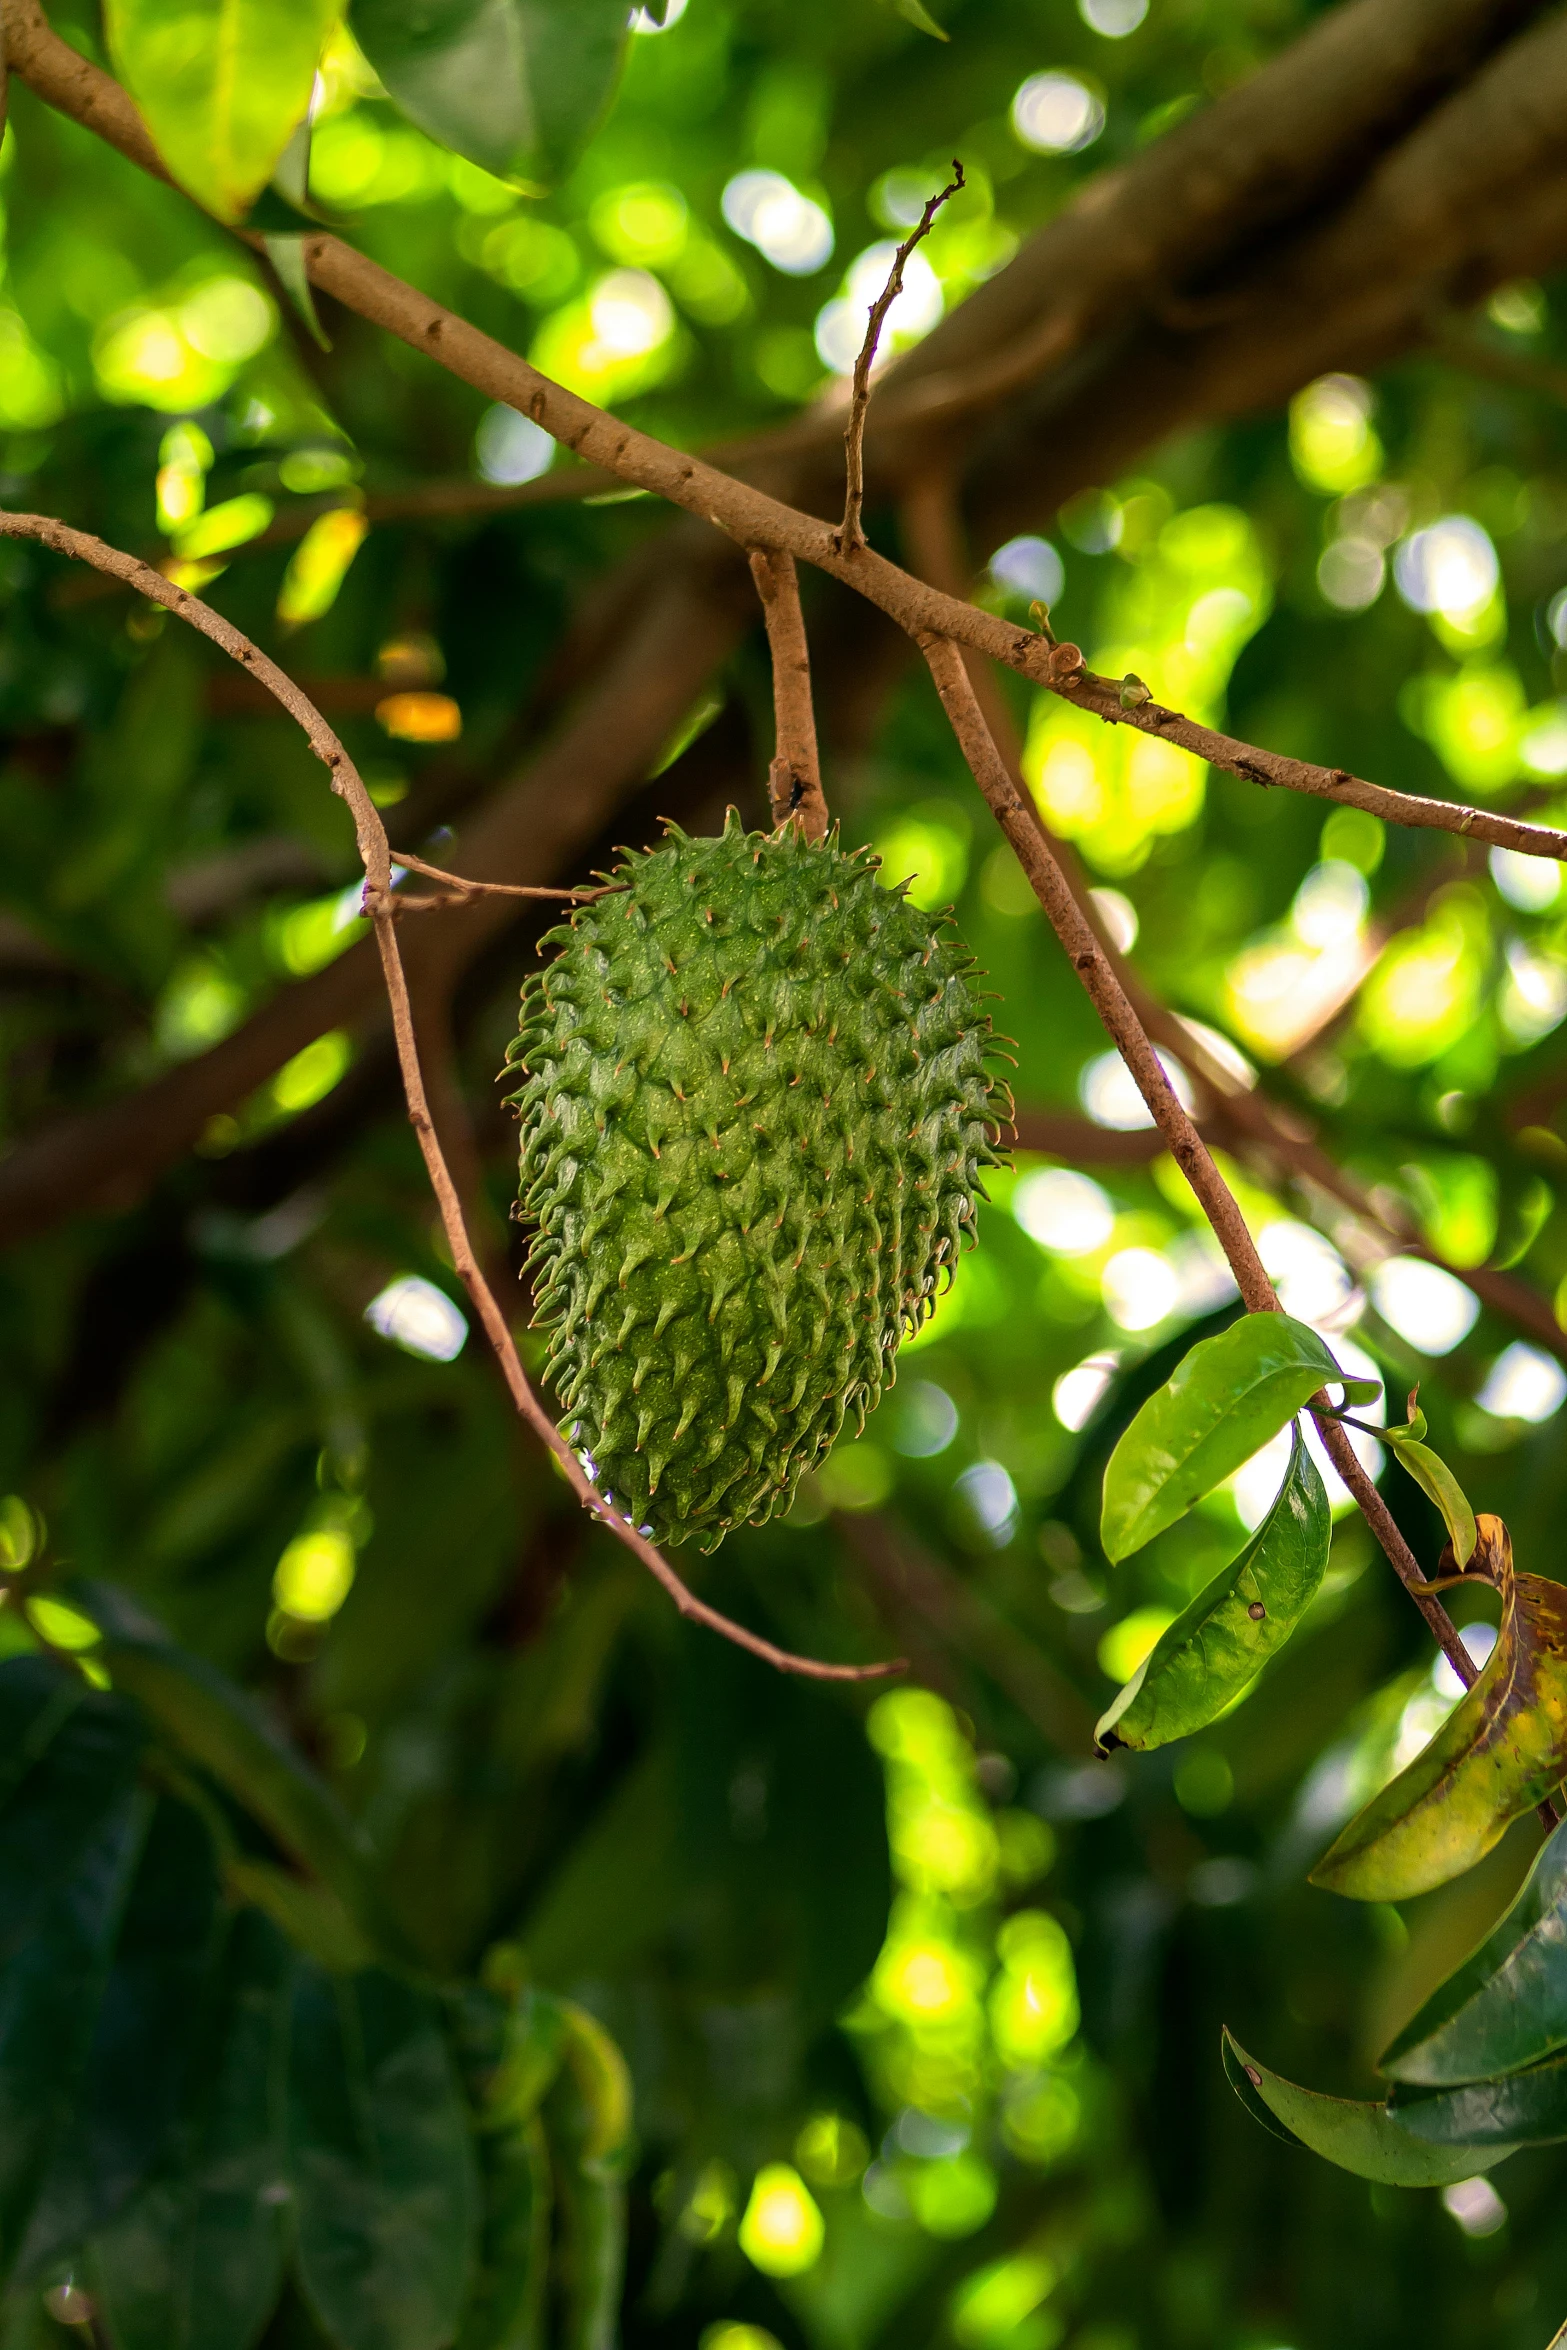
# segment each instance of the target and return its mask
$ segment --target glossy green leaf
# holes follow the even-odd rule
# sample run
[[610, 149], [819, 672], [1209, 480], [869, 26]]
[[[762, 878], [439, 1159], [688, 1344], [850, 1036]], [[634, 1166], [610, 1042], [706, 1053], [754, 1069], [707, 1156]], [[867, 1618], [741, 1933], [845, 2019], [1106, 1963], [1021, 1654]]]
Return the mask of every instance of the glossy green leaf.
[[924, 6], [922, 0], [897, 0], [898, 12], [917, 28], [944, 42], [951, 38]]
[[107, 1811], [132, 1786], [145, 1735], [139, 1715], [120, 1698], [89, 1689], [77, 1674], [50, 1658], [23, 1656], [0, 1665], [0, 1963], [30, 1933], [39, 1910], [54, 1888], [75, 1868]]
[[273, 1726], [259, 1706], [205, 1662], [181, 1650], [121, 1592], [101, 1583], [72, 1585], [72, 1595], [98, 1625], [104, 1640], [99, 1654], [117, 1686], [133, 1695], [175, 1745], [197, 1762], [270, 1831], [282, 1848], [333, 1891], [368, 1943], [384, 1955], [404, 1959], [407, 1946], [374, 1882], [368, 1847], [331, 1792]]
[[554, 182], [568, 168], [610, 102], [619, 74], [630, 22], [630, 0], [353, 0], [352, 23], [355, 36], [398, 107], [429, 135], [500, 178], [537, 190]]
[[[253, 211], [251, 224], [263, 230], [265, 250], [278, 280], [318, 348], [329, 351], [332, 345], [321, 324], [304, 256], [304, 241], [308, 220], [279, 224], [271, 219], [257, 219]], [[280, 158], [270, 188], [264, 192], [258, 212], [270, 196], [295, 211], [308, 212], [311, 127], [308, 119], [300, 123]]]
[[1331, 1514], [1324, 1484], [1297, 1429], [1285, 1480], [1268, 1514], [1239, 1555], [1196, 1596], [1169, 1627], [1097, 1725], [1096, 1742], [1101, 1754], [1117, 1746], [1146, 1750], [1194, 1732], [1217, 1718], [1286, 1642], [1322, 1583], [1331, 1544]]
[[156, 1804], [120, 1920], [111, 1964], [98, 1997], [77, 2100], [43, 2175], [17, 2266], [21, 2275], [37, 2275], [64, 2256], [123, 2207], [153, 2169], [176, 2118], [196, 2044], [205, 1984], [213, 1960], [217, 1878], [212, 1844], [202, 1820], [185, 1804], [165, 1798]]
[[1486, 2079], [1435, 2092], [1395, 2088], [1389, 2105], [1402, 2127], [1429, 2146], [1472, 2153], [1475, 2149], [1511, 2151], [1518, 2146], [1548, 2144], [1567, 2139], [1567, 2055], [1558, 2055], [1539, 2064], [1501, 2078]]
[[551, 2141], [557, 2152], [563, 2224], [561, 2261], [565, 2303], [562, 2350], [614, 2350], [625, 2262], [626, 2214], [625, 2174], [630, 2161], [630, 2088], [623, 2057], [599, 2024], [582, 2010], [562, 2001], [567, 2027], [565, 2064], [545, 2107]]
[[1453, 1471], [1430, 1447], [1397, 1429], [1388, 1429], [1384, 1435], [1405, 1469], [1440, 1510], [1448, 1530], [1457, 1569], [1464, 1569], [1475, 1552], [1477, 1537], [1475, 1515]]
[[1458, 2084], [1520, 2069], [1567, 2045], [1567, 1826], [1548, 1838], [1513, 1904], [1477, 1949], [1430, 1997], [1380, 2058], [1379, 2070], [1402, 2083], [1430, 2086]]
[[151, 1801], [129, 1789], [109, 1807], [78, 1857], [78, 1863], [40, 1910], [31, 1934], [6, 1965], [0, 2012], [0, 2280], [9, 2276], [27, 2231], [36, 2199], [76, 2099], [124, 1905], [150, 1819]]
[[330, 352], [331, 343], [321, 324], [304, 256], [304, 237], [296, 234], [268, 234], [265, 238], [265, 250], [278, 279], [317, 346]]
[[478, 2124], [480, 2215], [475, 2276], [456, 2350], [544, 2350], [553, 2186], [549, 2148], [537, 2107], [560, 2067], [566, 2027], [559, 2003], [519, 1980], [519, 1955], [507, 1945], [489, 1954], [481, 1985], [468, 1989], [454, 2008], [458, 2054]]
[[484, 2130], [480, 2142], [481, 2211], [477, 2268], [456, 2350], [543, 2350], [550, 2257], [550, 2225], [553, 2194], [549, 2150], [542, 2121], [536, 2113], [519, 2126]]
[[340, 2350], [441, 2350], [457, 2333], [472, 2264], [478, 2200], [468, 2120], [434, 2001], [381, 1972], [336, 1977], [303, 1959], [296, 1963], [288, 2073], [288, 2160], [293, 2189], [298, 2274], [306, 2299]]
[[276, 2303], [282, 2280], [285, 2196], [281, 2114], [290, 1957], [286, 1942], [265, 1919], [250, 1910], [234, 1918], [203, 2021], [202, 2041], [169, 2160], [91, 2249], [91, 2284], [105, 2315], [115, 2350], [250, 2350]]
[[1502, 1622], [1496, 1646], [1477, 1680], [1421, 1754], [1352, 1820], [1313, 1871], [1312, 1882], [1359, 1899], [1396, 1902], [1440, 1885], [1472, 1866], [1498, 1842], [1509, 1823], [1550, 1794], [1567, 1772], [1567, 1587], [1513, 1572], [1509, 1539], [1499, 1520], [1482, 1513], [1478, 1521], [1481, 1554], [1494, 1563], [1503, 1594]]
[[1167, 1384], [1143, 1405], [1115, 1447], [1105, 1473], [1101, 1538], [1107, 1557], [1116, 1562], [1138, 1550], [1249, 1459], [1323, 1387], [1341, 1383], [1341, 1374], [1321, 1339], [1309, 1327], [1280, 1314], [1249, 1314], [1191, 1349]]
[[170, 174], [218, 218], [236, 222], [265, 185], [306, 112], [325, 39], [342, 11], [337, 0], [171, 0], [105, 0], [105, 24], [115, 70], [135, 99]]
[[1459, 2148], [1430, 2143], [1415, 2134], [1382, 2103], [1337, 2098], [1300, 2087], [1269, 2071], [1246, 2053], [1227, 2030], [1222, 2037], [1225, 2071], [1255, 2118], [1259, 2105], [1277, 2126], [1275, 2134], [1286, 2135], [1338, 2167], [1379, 2184], [1416, 2188], [1447, 2185], [1495, 2166], [1517, 2147], [1513, 2143]]

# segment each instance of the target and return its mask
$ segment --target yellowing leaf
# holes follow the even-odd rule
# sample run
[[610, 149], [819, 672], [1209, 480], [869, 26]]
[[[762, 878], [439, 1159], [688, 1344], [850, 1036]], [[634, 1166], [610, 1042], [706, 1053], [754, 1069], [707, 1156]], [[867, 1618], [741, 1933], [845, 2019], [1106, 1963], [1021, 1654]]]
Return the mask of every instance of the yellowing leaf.
[[1423, 1752], [1350, 1823], [1312, 1873], [1312, 1882], [1361, 1900], [1399, 1901], [1447, 1882], [1472, 1866], [1499, 1841], [1509, 1823], [1550, 1794], [1567, 1773], [1567, 1588], [1542, 1578], [1514, 1574], [1508, 1533], [1500, 1520], [1483, 1512], [1478, 1519], [1477, 1571], [1496, 1583], [1504, 1596], [1500, 1638], [1479, 1678]]
[[285, 628], [294, 628], [323, 615], [331, 606], [369, 527], [363, 514], [352, 507], [339, 507], [319, 516], [309, 528], [286, 568], [277, 604], [277, 618]]
[[113, 64], [141, 110], [161, 156], [175, 179], [214, 215], [237, 221], [266, 184], [307, 110], [322, 48], [341, 11], [341, 0], [105, 0], [105, 19]]

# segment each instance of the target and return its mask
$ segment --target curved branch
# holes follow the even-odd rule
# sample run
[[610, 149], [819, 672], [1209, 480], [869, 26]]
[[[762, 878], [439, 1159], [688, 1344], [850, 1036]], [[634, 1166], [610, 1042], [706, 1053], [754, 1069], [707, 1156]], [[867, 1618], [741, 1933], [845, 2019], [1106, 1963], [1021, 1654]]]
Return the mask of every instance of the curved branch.
[[[623, 792], [647, 773], [660, 748], [741, 633], [742, 609], [732, 592], [728, 558], [714, 566], [697, 534], [687, 531], [684, 554], [701, 560], [665, 560], [665, 587], [617, 632], [593, 694], [580, 701], [566, 725], [477, 812], [449, 857], [466, 868], [458, 880], [546, 879], [566, 868], [599, 834]], [[380, 992], [375, 953], [361, 941], [319, 972], [286, 984], [227, 1037], [130, 1094], [58, 1117], [0, 1159], [0, 1243], [24, 1238], [86, 1208], [119, 1209], [136, 1203], [156, 1177], [196, 1143], [214, 1114], [230, 1111], [322, 1032], [374, 1018]], [[514, 914], [514, 900], [484, 894], [457, 924], [425, 924], [407, 947], [410, 969], [421, 984], [427, 972], [449, 981]]]
[[124, 582], [198, 630], [251, 674], [295, 720], [331, 776], [331, 789], [349, 808], [365, 873], [364, 902], [371, 918], [391, 1009], [400, 1072], [409, 1111], [454, 1264], [502, 1371], [516, 1410], [556, 1458], [583, 1508], [625, 1545], [673, 1599], [680, 1613], [786, 1672], [817, 1679], [859, 1681], [902, 1669], [902, 1659], [865, 1666], [829, 1664], [788, 1653], [697, 1599], [655, 1547], [605, 1502], [538, 1399], [523, 1369], [513, 1337], [472, 1246], [463, 1209], [431, 1116], [414, 1028], [408, 986], [397, 936], [389, 841], [381, 818], [353, 762], [330, 726], [288, 676], [223, 616], [146, 564], [50, 517], [0, 511], [0, 537], [35, 540]]

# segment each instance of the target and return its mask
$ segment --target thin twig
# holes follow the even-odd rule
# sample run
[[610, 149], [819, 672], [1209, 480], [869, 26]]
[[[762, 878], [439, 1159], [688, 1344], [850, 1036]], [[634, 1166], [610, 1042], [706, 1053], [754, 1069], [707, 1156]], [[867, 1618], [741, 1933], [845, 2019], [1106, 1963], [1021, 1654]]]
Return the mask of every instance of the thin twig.
[[768, 771], [771, 808], [775, 828], [792, 818], [810, 841], [821, 840], [828, 829], [829, 815], [821, 783], [812, 694], [809, 652], [794, 558], [785, 552], [770, 553], [759, 549], [750, 551], [750, 566], [763, 607], [773, 678], [775, 719], [775, 754]]
[[[1071, 892], [1058, 863], [1026, 808], [999, 754], [975, 697], [959, 647], [944, 638], [922, 636], [919, 641], [958, 743], [983, 796], [1027, 875], [1052, 927], [1221, 1245], [1248, 1312], [1278, 1311], [1278, 1299], [1237, 1204], [1194, 1123], [1177, 1098], [1144, 1026]], [[1465, 1687], [1476, 1677], [1474, 1663], [1440, 1601], [1422, 1590], [1423, 1572], [1341, 1428], [1325, 1416], [1318, 1424], [1329, 1459], [1359, 1504], [1382, 1548]]]
[[854, 368], [850, 414], [844, 435], [846, 459], [846, 499], [842, 524], [835, 536], [836, 552], [851, 556], [866, 546], [861, 522], [864, 494], [863, 443], [866, 413], [870, 398], [871, 374], [882, 329], [890, 308], [903, 289], [903, 273], [910, 255], [930, 230], [940, 209], [965, 186], [962, 162], [954, 158], [954, 179], [928, 200], [918, 223], [898, 248], [883, 290], [869, 308], [866, 334]]
[[[394, 857], [397, 865], [447, 885], [467, 899], [492, 896], [579, 902], [589, 902], [608, 894], [614, 894], [624, 885], [612, 885], [592, 889], [570, 888], [490, 882], [460, 875], [426, 862], [404, 850], [399, 850]], [[450, 901], [421, 900], [400, 903], [443, 903]]]
[[396, 927], [391, 850], [384, 824], [353, 762], [330, 726], [290, 678], [223, 616], [143, 562], [50, 517], [0, 511], [0, 536], [35, 540], [121, 580], [193, 626], [254, 676], [295, 719], [331, 776], [331, 787], [350, 809], [365, 875], [365, 904], [372, 921], [392, 1014], [397, 1054], [409, 1114], [439, 1211], [450, 1254], [499, 1364], [517, 1411], [557, 1459], [584, 1509], [608, 1528], [658, 1580], [681, 1613], [784, 1671], [811, 1678], [858, 1681], [900, 1670], [902, 1659], [864, 1666], [828, 1664], [786, 1652], [698, 1600], [652, 1544], [606, 1503], [541, 1404], [523, 1370], [511, 1331], [474, 1252], [460, 1200], [431, 1118]]

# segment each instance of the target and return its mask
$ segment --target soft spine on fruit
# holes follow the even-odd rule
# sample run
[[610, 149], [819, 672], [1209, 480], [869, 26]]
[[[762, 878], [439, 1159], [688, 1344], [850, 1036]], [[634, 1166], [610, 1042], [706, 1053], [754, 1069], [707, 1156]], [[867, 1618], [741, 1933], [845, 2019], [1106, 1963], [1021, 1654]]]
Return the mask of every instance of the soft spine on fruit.
[[747, 834], [732, 810], [722, 836], [696, 839], [673, 827], [655, 850], [625, 853], [608, 889], [543, 941], [560, 952], [523, 986], [521, 1027], [507, 1058], [522, 1074], [520, 1215], [537, 1228], [528, 1260], [564, 1432], [615, 1509], [671, 1546], [692, 1537], [712, 1549], [730, 1527], [786, 1508], [801, 1472], [823, 1460], [850, 1414], [858, 1430], [890, 1380], [899, 1338], [919, 1327], [973, 1232], [981, 1168], [996, 1163], [1011, 1096], [986, 1071], [994, 1043], [970, 956], [943, 922], [876, 883], [876, 859], [799, 833]]

